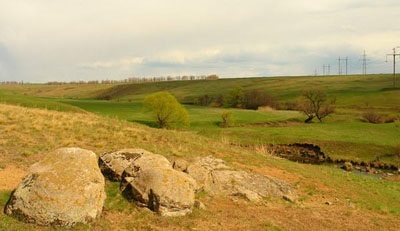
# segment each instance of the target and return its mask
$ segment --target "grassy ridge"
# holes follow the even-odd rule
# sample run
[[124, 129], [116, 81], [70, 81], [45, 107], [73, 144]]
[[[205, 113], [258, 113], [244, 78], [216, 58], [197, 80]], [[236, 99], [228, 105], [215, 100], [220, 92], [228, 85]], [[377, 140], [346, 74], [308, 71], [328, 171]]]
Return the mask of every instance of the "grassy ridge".
[[153, 83], [118, 85], [105, 90], [96, 97], [101, 98], [107, 98], [117, 100], [141, 100], [146, 95], [154, 92], [167, 90], [176, 96], [182, 103], [193, 103], [197, 97], [206, 94], [211, 95], [225, 95], [231, 90], [237, 87], [241, 87], [245, 90], [254, 89], [258, 89], [270, 93], [283, 103], [289, 101], [293, 101], [306, 89], [313, 87], [317, 87], [326, 90], [329, 95], [337, 98], [338, 105], [342, 107], [379, 107], [400, 109], [400, 104], [398, 98], [400, 94], [400, 90], [390, 90], [392, 82], [391, 75], [371, 75], [367, 76], [341, 76], [319, 77], [286, 77], [264, 78], [230, 79], [223, 79], [211, 81], [204, 80], [196, 81], [180, 81]]

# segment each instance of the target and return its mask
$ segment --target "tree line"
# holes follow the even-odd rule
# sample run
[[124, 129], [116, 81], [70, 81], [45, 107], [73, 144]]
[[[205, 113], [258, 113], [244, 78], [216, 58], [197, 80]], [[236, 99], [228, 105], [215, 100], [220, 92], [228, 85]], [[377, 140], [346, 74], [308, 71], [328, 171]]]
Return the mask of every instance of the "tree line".
[[215, 80], [219, 79], [218, 75], [212, 74], [214, 75], [207, 75], [209, 76], [204, 75], [196, 76], [192, 75], [188, 76], [187, 75], [181, 76], [172, 76], [150, 77], [132, 77], [121, 80], [101, 80], [81, 81], [77, 81], [65, 82], [55, 81], [47, 82], [48, 85], [54, 85], [75, 84], [109, 84], [130, 83], [138, 83], [155, 82], [176, 81], [181, 81], [202, 80]]

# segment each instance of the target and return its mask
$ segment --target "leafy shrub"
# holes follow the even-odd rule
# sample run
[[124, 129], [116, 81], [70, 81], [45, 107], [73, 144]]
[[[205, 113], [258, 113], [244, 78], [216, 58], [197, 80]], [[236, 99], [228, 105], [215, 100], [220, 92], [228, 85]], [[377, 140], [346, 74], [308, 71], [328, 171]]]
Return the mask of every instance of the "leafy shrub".
[[145, 97], [143, 104], [145, 111], [150, 111], [153, 117], [157, 123], [160, 128], [171, 128], [184, 127], [189, 125], [189, 116], [187, 110], [179, 103], [175, 97], [168, 92], [159, 92], [151, 94]]
[[225, 107], [238, 108], [244, 108], [244, 104], [245, 96], [243, 89], [244, 88], [238, 87], [233, 89], [232, 89], [226, 97], [224, 97], [224, 105]]
[[234, 121], [232, 112], [230, 111], [226, 111], [222, 112], [221, 116], [222, 120], [221, 127], [230, 127], [234, 125]]

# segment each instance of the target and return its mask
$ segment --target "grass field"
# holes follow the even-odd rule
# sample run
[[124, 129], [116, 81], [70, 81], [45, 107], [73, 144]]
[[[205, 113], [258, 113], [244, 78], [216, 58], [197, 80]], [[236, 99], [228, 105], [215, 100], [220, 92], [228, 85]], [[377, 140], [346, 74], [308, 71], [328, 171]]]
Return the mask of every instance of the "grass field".
[[[367, 76], [294, 77], [235, 79], [224, 79], [212, 81], [179, 81], [152, 83], [105, 85], [98, 84], [76, 85], [18, 85], [14, 86], [4, 85], [0, 86], [0, 101], [8, 103], [31, 107], [45, 108], [62, 111], [85, 111], [151, 126], [155, 126], [149, 114], [142, 112], [141, 100], [148, 94], [157, 91], [166, 90], [170, 92], [183, 102], [192, 103], [199, 96], [206, 94], [213, 95], [226, 94], [235, 87], [241, 87], [245, 89], [260, 89], [268, 92], [276, 97], [282, 105], [286, 102], [294, 102], [301, 92], [310, 86], [322, 88], [332, 97], [337, 97], [337, 112], [322, 123], [305, 124], [301, 122], [306, 118], [301, 113], [294, 111], [258, 111], [231, 109], [235, 122], [235, 126], [228, 128], [220, 128], [221, 114], [226, 109], [191, 106], [186, 106], [190, 114], [191, 124], [190, 130], [206, 137], [211, 137], [216, 140], [223, 140], [242, 145], [255, 145], [303, 142], [311, 143], [320, 146], [324, 152], [334, 158], [338, 158], [371, 161], [380, 156], [387, 162], [399, 165], [400, 159], [395, 154], [395, 149], [400, 143], [400, 122], [385, 124], [370, 124], [361, 121], [361, 115], [366, 111], [373, 111], [396, 116], [400, 116], [400, 89], [390, 89], [392, 82], [392, 75], [370, 75]], [[110, 101], [94, 100], [105, 96], [109, 97]]]
[[[178, 157], [189, 161], [198, 156], [212, 155], [225, 160], [235, 168], [276, 177], [296, 186], [299, 200], [294, 204], [280, 199], [266, 198], [263, 205], [232, 201], [222, 197], [196, 196], [207, 206], [207, 210], [195, 210], [191, 215], [178, 218], [161, 217], [145, 211], [136, 210], [134, 205], [126, 202], [118, 192], [118, 184], [107, 182], [106, 188], [107, 198], [103, 215], [95, 224], [79, 225], [71, 230], [187, 230], [200, 229], [223, 230], [318, 230], [358, 230], [361, 223], [365, 230], [396, 230], [400, 223], [398, 218], [400, 214], [400, 183], [346, 172], [339, 169], [326, 166], [305, 165], [271, 157], [252, 149], [229, 144], [223, 140], [184, 131], [161, 130], [126, 121], [131, 119], [110, 118], [89, 113], [57, 111], [0, 104], [0, 139], [1, 145], [0, 166], [1, 182], [14, 174], [5, 172], [10, 165], [23, 170], [38, 160], [46, 153], [58, 147], [77, 146], [92, 150], [99, 154], [106, 151], [131, 147], [141, 147], [153, 152], [162, 154], [171, 160]], [[61, 228], [43, 227], [27, 224], [0, 213], [0, 230], [66, 230]], [[4, 207], [13, 189], [2, 187], [0, 191], [0, 207]], [[286, 119], [290, 120], [298, 116], [292, 112], [273, 112], [278, 113], [270, 117], [271, 121], [280, 119], [286, 113]], [[246, 119], [248, 111], [234, 110], [235, 116], [239, 116], [243, 112]], [[212, 109], [216, 112], [205, 110], [217, 117], [220, 109]], [[86, 107], [93, 108], [92, 101], [86, 101]], [[259, 118], [250, 116], [256, 121], [263, 118], [261, 111], [256, 113], [261, 113]], [[193, 107], [188, 110], [202, 110], [197, 107]], [[330, 206], [326, 205], [327, 201], [333, 202]], [[219, 128], [211, 123], [209, 127]], [[121, 102], [121, 106], [131, 107]], [[139, 111], [140, 105], [134, 107]], [[99, 110], [100, 115], [106, 113]], [[196, 126], [202, 127], [204, 122]], [[106, 108], [96, 105], [102, 109]]]
[[[323, 123], [306, 124], [302, 122], [305, 118], [301, 113], [294, 111], [259, 111], [232, 109], [235, 126], [228, 128], [220, 128], [221, 114], [225, 109], [194, 106], [187, 106], [192, 124], [188, 129], [204, 136], [219, 140], [224, 139], [239, 145], [255, 145], [270, 144], [309, 143], [321, 146], [322, 150], [332, 158], [341, 159], [351, 159], [361, 161], [371, 161], [381, 156], [386, 162], [400, 165], [400, 161], [394, 153], [394, 148], [399, 145], [400, 123], [372, 124], [360, 121], [361, 117], [345, 115], [335, 115], [329, 118]], [[154, 127], [155, 125], [148, 113], [144, 113], [140, 103], [118, 102], [91, 100], [62, 100], [63, 103], [72, 105], [97, 114], [140, 123]]]

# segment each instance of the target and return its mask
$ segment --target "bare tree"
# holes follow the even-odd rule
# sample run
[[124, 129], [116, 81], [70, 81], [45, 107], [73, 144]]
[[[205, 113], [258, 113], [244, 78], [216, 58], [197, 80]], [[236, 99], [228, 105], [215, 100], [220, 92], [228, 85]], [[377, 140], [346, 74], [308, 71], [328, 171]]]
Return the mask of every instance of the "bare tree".
[[302, 93], [302, 99], [298, 104], [298, 109], [304, 113], [307, 117], [306, 121], [304, 122], [309, 123], [315, 118], [317, 118], [321, 123], [323, 119], [324, 118], [333, 113], [335, 109], [334, 105], [335, 103], [335, 99], [328, 100], [327, 96], [325, 92], [321, 90], [308, 90]]

